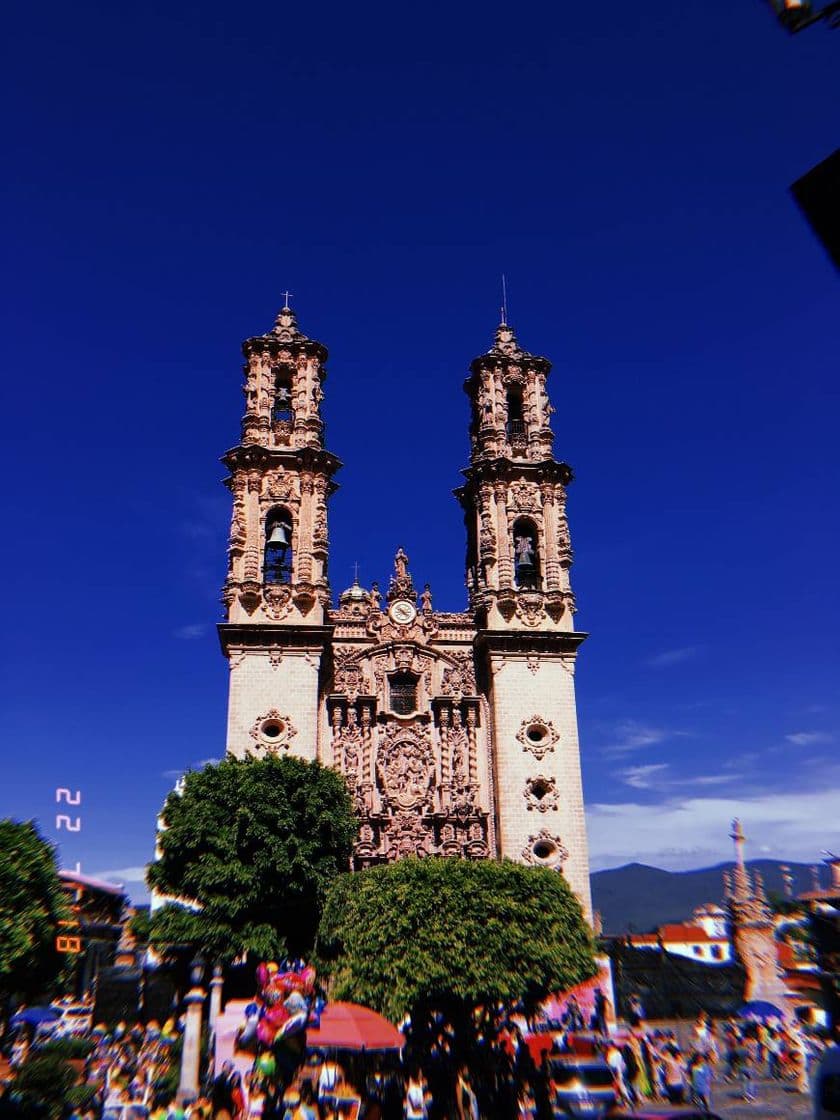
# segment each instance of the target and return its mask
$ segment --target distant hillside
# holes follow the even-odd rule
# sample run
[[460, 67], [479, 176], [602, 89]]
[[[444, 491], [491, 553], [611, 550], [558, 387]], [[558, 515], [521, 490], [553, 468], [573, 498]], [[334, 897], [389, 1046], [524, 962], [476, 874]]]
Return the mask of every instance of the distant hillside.
[[[601, 911], [604, 933], [646, 932], [668, 922], [678, 922], [688, 919], [695, 907], [707, 902], [720, 903], [723, 898], [723, 872], [735, 866], [730, 862], [706, 868], [682, 872], [671, 872], [637, 863], [593, 873], [591, 879], [594, 909]], [[748, 869], [759, 871], [763, 877], [767, 891], [782, 895], [783, 883], [780, 868], [786, 861], [756, 860], [748, 863]], [[810, 865], [787, 863], [793, 876], [795, 894], [812, 888]]]

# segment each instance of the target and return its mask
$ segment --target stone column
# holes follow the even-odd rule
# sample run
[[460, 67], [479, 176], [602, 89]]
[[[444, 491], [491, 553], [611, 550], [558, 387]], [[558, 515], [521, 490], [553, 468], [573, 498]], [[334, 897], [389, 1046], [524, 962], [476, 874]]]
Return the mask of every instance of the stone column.
[[211, 1039], [214, 1037], [217, 1023], [222, 1009], [222, 996], [224, 983], [221, 964], [217, 963], [214, 967], [212, 979], [210, 983], [210, 997], [208, 1021], [208, 1026]]
[[300, 482], [301, 500], [298, 516], [298, 550], [296, 560], [296, 571], [295, 582], [309, 582], [313, 579], [312, 568], [312, 555], [314, 487], [314, 479], [312, 473], [302, 473]]
[[543, 516], [544, 566], [544, 585], [546, 590], [557, 590], [560, 585], [559, 574], [560, 568], [558, 555], [556, 510], [554, 504], [553, 486], [549, 483], [543, 483], [540, 488], [542, 502]]
[[512, 545], [508, 523], [507, 498], [507, 486], [503, 483], [497, 483], [494, 487], [496, 510], [497, 554], [498, 587], [512, 587], [514, 567], [512, 556]]
[[204, 990], [197, 986], [188, 992], [185, 1001], [187, 1005], [182, 1054], [180, 1078], [177, 1096], [178, 1103], [190, 1102], [199, 1095], [200, 1048], [201, 1044], [202, 1009], [205, 996]]

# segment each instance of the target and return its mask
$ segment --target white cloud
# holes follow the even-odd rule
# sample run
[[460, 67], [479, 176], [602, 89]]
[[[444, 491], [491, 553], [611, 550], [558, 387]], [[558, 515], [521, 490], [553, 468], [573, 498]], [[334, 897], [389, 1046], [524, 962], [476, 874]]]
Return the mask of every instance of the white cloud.
[[92, 876], [93, 878], [123, 884], [128, 882], [135, 883], [145, 883], [146, 866], [130, 866], [125, 868], [97, 871]]
[[[740, 817], [747, 836], [747, 853], [757, 854], [767, 848], [767, 853], [781, 858], [805, 862], [815, 860], [822, 849], [840, 844], [837, 809], [840, 790], [824, 787], [801, 792], [786, 791], [755, 796], [672, 799], [656, 805], [632, 803], [598, 803], [588, 806], [586, 813], [592, 866], [596, 869], [637, 861], [674, 870], [713, 864], [732, 858], [732, 846], [728, 836], [733, 818]], [[673, 847], [674, 838], [679, 838], [679, 847]]]
[[665, 740], [669, 733], [664, 729], [642, 724], [634, 720], [623, 720], [613, 727], [614, 742], [601, 749], [603, 754], [611, 756], [618, 756], [657, 744]]
[[677, 788], [683, 788], [687, 786], [713, 786], [720, 785], [743, 780], [743, 775], [736, 772], [729, 772], [725, 774], [701, 775], [687, 778], [683, 777], [674, 780], [672, 784]]
[[176, 629], [173, 633], [174, 637], [181, 640], [194, 640], [203, 637], [208, 628], [205, 624], [188, 624]]
[[651, 667], [656, 668], [667, 668], [685, 661], [697, 655], [700, 650], [699, 646], [687, 646], [664, 651], [647, 659], [646, 664]]
[[792, 733], [785, 736], [787, 741], [797, 746], [806, 746], [815, 744], [833, 742], [833, 736], [825, 732], [813, 731], [799, 731], [801, 732]]
[[619, 772], [619, 776], [624, 783], [632, 787], [640, 789], [652, 788], [658, 783], [654, 780], [656, 775], [662, 777], [669, 768], [668, 763], [656, 763], [629, 767]]
[[189, 764], [183, 768], [166, 770], [161, 773], [162, 777], [172, 781], [176, 781], [185, 775], [188, 770], [200, 770], [209, 765], [217, 765], [223, 760], [216, 757], [208, 757]]

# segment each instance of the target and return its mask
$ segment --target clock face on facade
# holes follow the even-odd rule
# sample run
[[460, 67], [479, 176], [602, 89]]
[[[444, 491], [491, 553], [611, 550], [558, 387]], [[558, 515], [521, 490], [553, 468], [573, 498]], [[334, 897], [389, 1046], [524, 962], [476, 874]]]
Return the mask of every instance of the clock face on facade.
[[413, 604], [404, 600], [398, 600], [393, 603], [389, 610], [389, 615], [392, 621], [400, 625], [407, 625], [414, 621], [417, 613]]

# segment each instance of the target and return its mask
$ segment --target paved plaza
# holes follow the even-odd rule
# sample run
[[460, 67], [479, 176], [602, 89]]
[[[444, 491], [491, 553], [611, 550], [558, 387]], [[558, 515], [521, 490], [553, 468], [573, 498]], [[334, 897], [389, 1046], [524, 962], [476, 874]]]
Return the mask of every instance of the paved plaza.
[[[740, 1084], [726, 1083], [721, 1073], [713, 1083], [712, 1098], [712, 1111], [725, 1120], [797, 1120], [811, 1120], [813, 1112], [811, 1095], [800, 1094], [793, 1083], [761, 1076], [754, 1079], [754, 1087], [757, 1099], [752, 1104], [744, 1101]], [[654, 1026], [676, 1030], [683, 1048], [688, 1048], [691, 1024], [683, 1021], [677, 1022], [657, 1022]], [[816, 1067], [811, 1070], [812, 1078]]]
[[799, 1094], [788, 1084], [762, 1078], [756, 1082], [758, 1099], [753, 1103], [743, 1101], [738, 1086], [718, 1082], [713, 1092], [713, 1111], [726, 1120], [757, 1120], [809, 1120], [812, 1116], [812, 1104], [810, 1095]]

